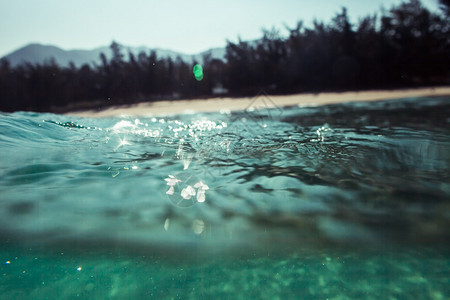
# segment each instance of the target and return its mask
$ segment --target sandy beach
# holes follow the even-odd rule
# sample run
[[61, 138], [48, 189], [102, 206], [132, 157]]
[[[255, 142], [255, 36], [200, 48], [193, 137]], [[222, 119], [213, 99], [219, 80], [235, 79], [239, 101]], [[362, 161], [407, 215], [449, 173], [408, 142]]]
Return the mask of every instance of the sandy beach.
[[262, 94], [254, 97], [240, 98], [218, 98], [191, 100], [162, 101], [142, 103], [132, 105], [120, 106], [116, 106], [101, 110], [76, 111], [65, 113], [68, 115], [73, 115], [83, 117], [94, 117], [99, 118], [125, 115], [132, 116], [162, 115], [186, 113], [205, 112], [214, 112], [224, 110], [234, 111], [263, 106], [268, 107], [303, 106], [322, 105], [347, 102], [364, 101], [374, 101], [412, 97], [437, 96], [443, 96], [450, 95], [450, 87], [436, 87], [432, 88], [421, 88], [413, 89], [364, 91], [333, 93], [322, 93], [312, 94], [313, 93], [278, 96], [268, 96]]

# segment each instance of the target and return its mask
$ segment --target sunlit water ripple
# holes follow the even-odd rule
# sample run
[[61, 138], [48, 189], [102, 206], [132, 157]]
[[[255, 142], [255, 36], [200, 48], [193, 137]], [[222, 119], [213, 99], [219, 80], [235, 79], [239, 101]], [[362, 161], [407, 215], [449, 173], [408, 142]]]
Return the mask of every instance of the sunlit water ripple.
[[[232, 298], [238, 288], [244, 297], [281, 298], [298, 296], [305, 298], [329, 297], [358, 298], [369, 291], [380, 297], [384, 295], [414, 297], [417, 284], [423, 283], [422, 295], [426, 298], [444, 299], [448, 294], [449, 273], [450, 183], [450, 98], [439, 97], [301, 108], [296, 107], [202, 114], [94, 119], [48, 114], [26, 113], [0, 114], [0, 230], [3, 279], [0, 292], [11, 297], [51, 297], [60, 293], [76, 275], [79, 281], [61, 297], [124, 298], [129, 297]], [[348, 283], [360, 275], [374, 279], [355, 287]], [[141, 272], [151, 272], [153, 276], [139, 277]], [[396, 288], [384, 286], [389, 279]], [[96, 281], [87, 275], [97, 274]], [[222, 278], [210, 280], [206, 276]]]

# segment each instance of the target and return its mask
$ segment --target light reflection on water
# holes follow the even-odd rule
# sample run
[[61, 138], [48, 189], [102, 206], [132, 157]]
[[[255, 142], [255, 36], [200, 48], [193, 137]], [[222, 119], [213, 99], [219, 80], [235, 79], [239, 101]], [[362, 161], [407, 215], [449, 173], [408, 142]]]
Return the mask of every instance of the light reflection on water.
[[[286, 108], [279, 119], [268, 118], [260, 111], [252, 111], [252, 117], [245, 112], [166, 117], [69, 120], [63, 116], [19, 113], [2, 115], [2, 147], [4, 154], [0, 186], [3, 197], [2, 224], [6, 235], [43, 236], [51, 241], [73, 235], [79, 239], [96, 237], [117, 242], [152, 243], [167, 243], [167, 238], [160, 230], [167, 219], [180, 226], [179, 234], [168, 238], [174, 242], [186, 242], [194, 220], [200, 220], [220, 232], [232, 228], [234, 240], [230, 241], [227, 234], [219, 233], [204, 241], [210, 245], [223, 243], [234, 246], [285, 241], [287, 235], [291, 244], [355, 243], [361, 241], [371, 243], [415, 243], [440, 242], [447, 239], [448, 211], [449, 180], [448, 173], [450, 157], [447, 120], [442, 120], [449, 106], [447, 98], [419, 101], [411, 100], [365, 104], [349, 104], [310, 108]], [[425, 120], [415, 112], [420, 108], [424, 111]], [[436, 117], [429, 119], [431, 112], [436, 111]], [[268, 234], [261, 238], [261, 229]], [[409, 112], [414, 122], [408, 119]]]

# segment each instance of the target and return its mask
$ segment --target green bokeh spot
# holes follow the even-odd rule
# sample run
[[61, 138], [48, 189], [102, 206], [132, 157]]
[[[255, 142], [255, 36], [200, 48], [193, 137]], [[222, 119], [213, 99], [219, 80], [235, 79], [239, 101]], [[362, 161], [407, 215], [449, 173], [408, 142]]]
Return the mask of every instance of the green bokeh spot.
[[197, 81], [201, 81], [203, 78], [204, 77], [203, 70], [202, 66], [199, 64], [195, 64], [197, 65], [194, 65], [193, 69], [194, 77], [195, 77]]

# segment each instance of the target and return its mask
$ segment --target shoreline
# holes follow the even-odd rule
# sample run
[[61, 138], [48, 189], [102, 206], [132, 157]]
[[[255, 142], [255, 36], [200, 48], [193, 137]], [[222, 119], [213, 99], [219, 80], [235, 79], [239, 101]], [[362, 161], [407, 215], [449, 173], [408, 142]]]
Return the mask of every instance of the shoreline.
[[390, 100], [412, 97], [441, 96], [450, 96], [450, 86], [447, 87], [437, 87], [406, 89], [392, 90], [374, 90], [362, 91], [340, 92], [311, 93], [287, 95], [282, 96], [261, 94], [260, 96], [235, 98], [229, 98], [231, 97], [200, 99], [147, 102], [129, 105], [114, 106], [100, 110], [91, 110], [67, 112], [64, 114], [82, 117], [99, 118], [119, 116], [153, 116], [177, 114], [204, 112], [235, 111], [244, 110], [254, 105], [258, 106], [255, 100], [263, 99], [265, 107], [308, 106], [312, 106], [343, 103], [348, 102], [358, 102]]

